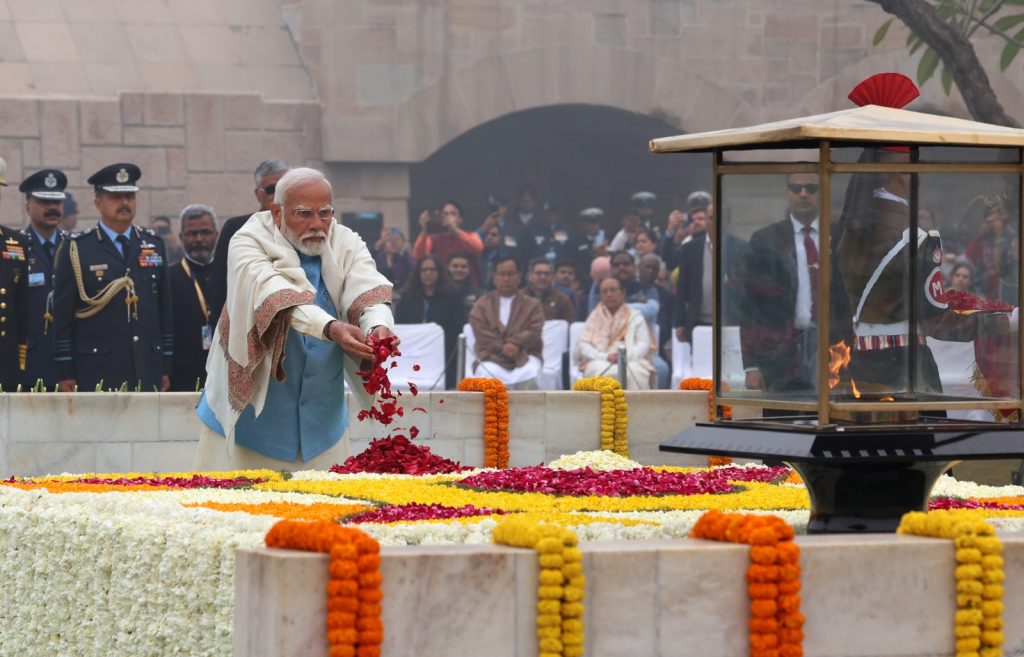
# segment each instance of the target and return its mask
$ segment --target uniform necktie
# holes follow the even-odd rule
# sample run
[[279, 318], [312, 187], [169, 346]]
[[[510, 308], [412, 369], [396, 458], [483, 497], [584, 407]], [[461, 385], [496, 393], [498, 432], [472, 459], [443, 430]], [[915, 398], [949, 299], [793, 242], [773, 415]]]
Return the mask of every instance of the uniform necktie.
[[49, 265], [52, 267], [54, 258], [54, 244], [47, 240], [44, 244], [44, 251], [47, 257]]
[[817, 318], [818, 282], [819, 255], [817, 247], [811, 235], [812, 229], [808, 226], [803, 226], [802, 230], [804, 237], [804, 241], [808, 270], [811, 295], [811, 321], [815, 322]]
[[122, 256], [126, 263], [128, 258], [129, 242], [128, 237], [122, 234], [123, 235], [118, 235], [116, 239], [121, 247]]

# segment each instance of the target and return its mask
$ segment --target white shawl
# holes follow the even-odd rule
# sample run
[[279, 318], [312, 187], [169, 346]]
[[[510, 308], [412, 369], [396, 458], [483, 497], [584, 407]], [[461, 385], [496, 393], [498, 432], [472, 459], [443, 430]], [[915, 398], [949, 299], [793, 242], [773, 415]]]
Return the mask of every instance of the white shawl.
[[[358, 325], [364, 333], [379, 325], [393, 329], [394, 323], [390, 307], [392, 286], [377, 270], [374, 260], [360, 237], [350, 229], [338, 224], [332, 224], [321, 258], [321, 276], [339, 315], [335, 318], [315, 304], [316, 290], [307, 279], [297, 252], [276, 226], [269, 211], [256, 212], [231, 239], [227, 265], [227, 298], [217, 328], [217, 335], [207, 360], [206, 400], [225, 432], [229, 449], [233, 445], [236, 420], [250, 402], [259, 416], [264, 404], [272, 373], [279, 382], [285, 379], [282, 360], [289, 327], [320, 340], [327, 322], [335, 319]], [[360, 385], [353, 385], [354, 398], [360, 408], [368, 408], [372, 401]], [[360, 380], [355, 374], [360, 365], [345, 353], [345, 368], [354, 383]]]

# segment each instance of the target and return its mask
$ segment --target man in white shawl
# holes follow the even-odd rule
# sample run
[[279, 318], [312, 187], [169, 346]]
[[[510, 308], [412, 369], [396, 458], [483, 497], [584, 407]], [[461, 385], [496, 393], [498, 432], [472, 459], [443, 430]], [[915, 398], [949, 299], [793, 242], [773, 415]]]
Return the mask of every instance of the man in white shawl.
[[584, 377], [603, 376], [618, 378], [618, 350], [621, 345], [626, 347], [627, 389], [650, 389], [652, 385], [652, 375], [655, 371], [651, 359], [652, 343], [650, 331], [642, 314], [625, 303], [625, 292], [622, 284], [616, 277], [608, 277], [600, 283], [599, 292], [601, 301], [587, 319], [576, 346], [576, 360]]
[[[392, 335], [391, 284], [379, 273], [366, 246], [352, 230], [334, 222], [333, 192], [323, 174], [311, 168], [290, 169], [277, 184], [272, 209], [255, 213], [231, 239], [227, 264], [228, 278], [227, 297], [207, 363], [208, 380], [196, 412], [203, 425], [194, 466], [198, 470], [258, 469], [324, 469], [348, 457], [347, 425], [349, 415], [344, 396], [343, 372], [353, 373], [373, 354], [366, 337], [370, 332], [380, 337]], [[356, 385], [353, 396], [364, 409], [373, 401]]]

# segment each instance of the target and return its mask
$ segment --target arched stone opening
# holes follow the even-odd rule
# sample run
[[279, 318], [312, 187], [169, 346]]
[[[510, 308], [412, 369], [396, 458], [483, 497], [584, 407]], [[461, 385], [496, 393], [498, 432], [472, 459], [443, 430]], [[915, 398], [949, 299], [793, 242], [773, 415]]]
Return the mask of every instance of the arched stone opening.
[[653, 191], [659, 198], [656, 216], [661, 223], [673, 208], [683, 206], [687, 194], [696, 189], [710, 189], [710, 167], [705, 155], [653, 156], [647, 152], [650, 138], [681, 132], [663, 119], [613, 107], [565, 103], [511, 113], [473, 128], [447, 144], [410, 170], [410, 222], [416, 231], [416, 218], [424, 207], [434, 207], [451, 197], [463, 205], [467, 227], [478, 227], [488, 213], [488, 194], [501, 194], [514, 203], [516, 193], [522, 184], [530, 184], [540, 201], [550, 200], [558, 203], [564, 221], [573, 226], [581, 208], [596, 206], [605, 209], [607, 229], [616, 231], [631, 194], [641, 190]]

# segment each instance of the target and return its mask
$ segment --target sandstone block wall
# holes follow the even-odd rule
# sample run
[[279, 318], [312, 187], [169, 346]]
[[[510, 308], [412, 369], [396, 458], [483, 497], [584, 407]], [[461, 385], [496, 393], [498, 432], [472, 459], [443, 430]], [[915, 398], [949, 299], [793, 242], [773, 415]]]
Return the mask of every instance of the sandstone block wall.
[[254, 210], [252, 171], [260, 161], [276, 156], [295, 164], [322, 167], [319, 103], [311, 101], [269, 101], [255, 94], [170, 93], [124, 93], [112, 98], [0, 98], [0, 155], [6, 159], [8, 187], [0, 207], [0, 223], [12, 226], [27, 225], [22, 194], [17, 193], [17, 184], [29, 173], [44, 167], [60, 168], [68, 174], [70, 190], [79, 201], [82, 228], [98, 218], [92, 203], [93, 193], [85, 180], [102, 166], [121, 161], [135, 162], [142, 168], [137, 220], [144, 225], [153, 214], [175, 215], [188, 203], [208, 203], [224, 218]]

